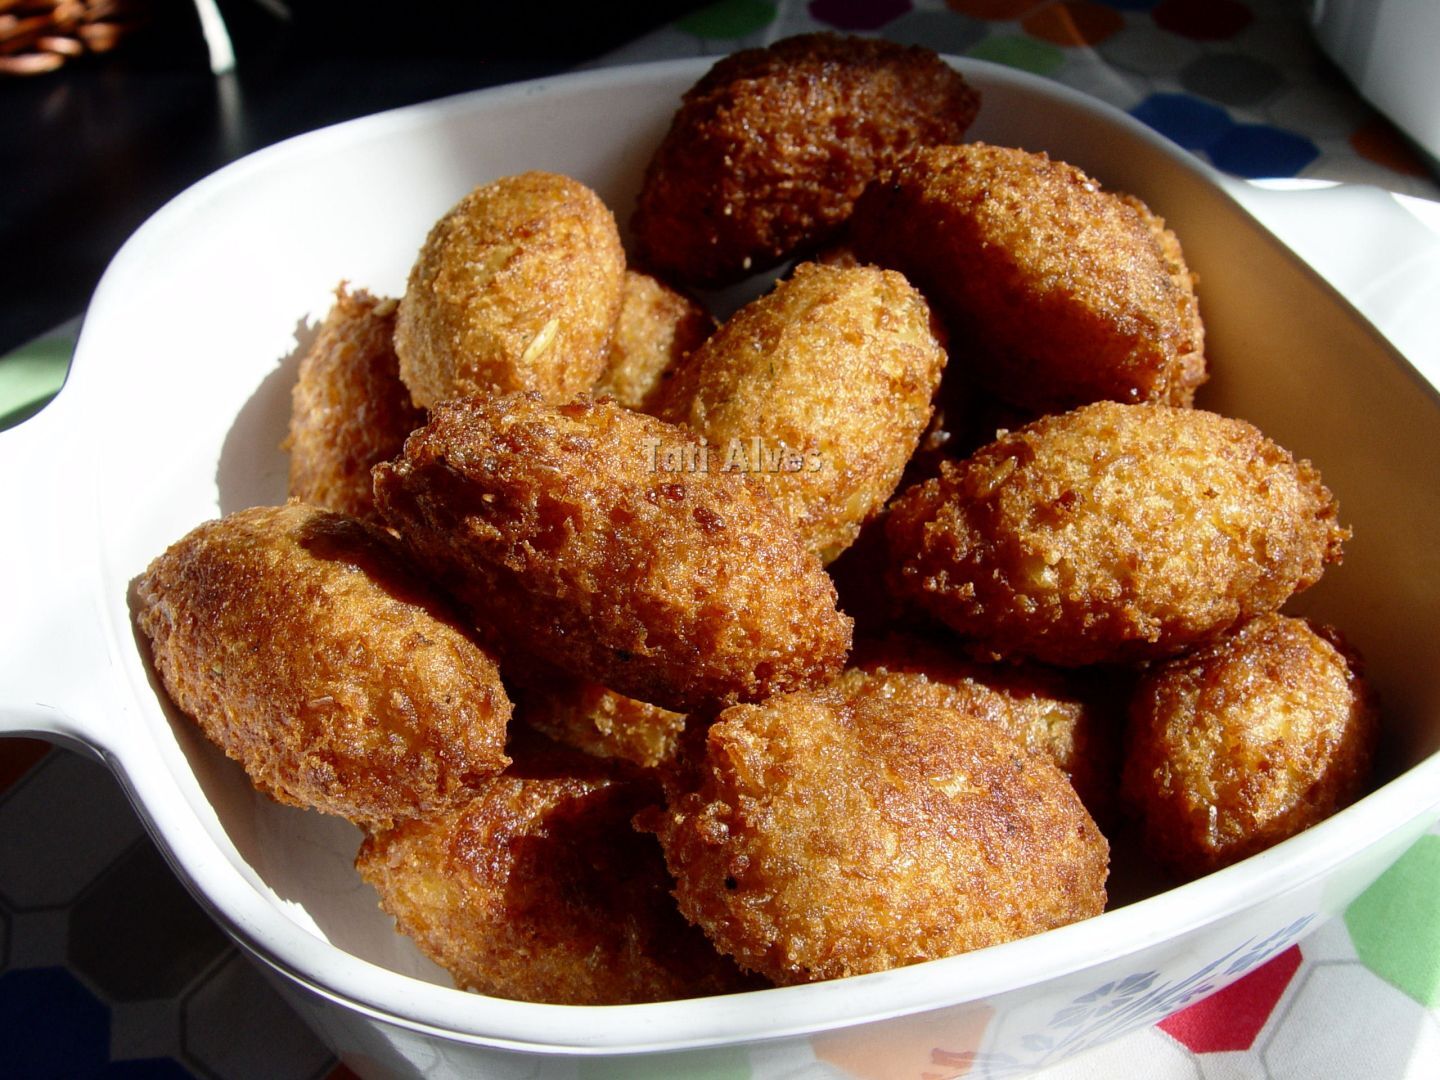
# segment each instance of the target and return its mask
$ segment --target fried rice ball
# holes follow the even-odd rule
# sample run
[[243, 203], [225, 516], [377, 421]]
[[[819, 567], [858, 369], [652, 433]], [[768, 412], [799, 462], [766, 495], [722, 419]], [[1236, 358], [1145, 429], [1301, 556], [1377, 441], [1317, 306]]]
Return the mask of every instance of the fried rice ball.
[[651, 413], [668, 373], [714, 331], [715, 320], [704, 307], [649, 275], [633, 270], [626, 271], [620, 311], [612, 335], [606, 369], [594, 389], [595, 395], [610, 395], [626, 408]]
[[370, 469], [398, 453], [408, 433], [425, 422], [424, 412], [414, 407], [400, 376], [393, 341], [397, 306], [395, 300], [375, 298], [363, 290], [349, 291], [343, 283], [337, 290], [335, 302], [301, 361], [293, 391], [289, 433], [283, 447], [290, 453], [289, 494], [294, 499], [376, 523]]
[[1338, 524], [1336, 503], [1309, 462], [1297, 460], [1245, 421], [1194, 409], [1101, 402], [1038, 421], [998, 439], [956, 466], [946, 462], [939, 478], [910, 489], [891, 504], [887, 518], [892, 588], [966, 637], [987, 657], [1032, 659], [1061, 666], [1137, 661], [1169, 656], [1215, 636], [1250, 616], [1278, 609], [1291, 595], [1317, 582], [1328, 563], [1338, 562], [1348, 531]]
[[198, 527], [152, 562], [137, 584], [137, 621], [151, 648], [156, 671], [175, 705], [195, 721], [207, 737], [243, 766], [255, 786], [282, 803], [312, 808], [370, 826], [384, 826], [396, 819], [443, 811], [468, 799], [474, 785], [507, 765], [504, 747], [511, 707], [495, 663], [410, 569], [393, 538], [374, 526], [293, 501], [283, 507], [247, 509]]
[[631, 817], [656, 798], [655, 788], [584, 755], [554, 751], [527, 752], [516, 747], [516, 764], [503, 775], [486, 781], [465, 805], [367, 837], [355, 862], [361, 876], [379, 892], [382, 906], [425, 954], [448, 970], [460, 988], [495, 996], [542, 1003], [588, 1005], [639, 1003], [724, 993], [756, 986], [679, 915], [670, 893], [671, 882], [655, 839], [631, 828]]
[[594, 192], [573, 178], [542, 172], [528, 172], [501, 178], [474, 189], [433, 226], [420, 252], [399, 306], [395, 337], [402, 377], [416, 405], [427, 409], [447, 398], [465, 394], [532, 390], [549, 401], [563, 402], [592, 387], [604, 371], [611, 333], [621, 304], [626, 261], [613, 215]]
[[1124, 793], [1141, 818], [1147, 850], [1162, 864], [1184, 878], [1200, 876], [1265, 849], [1321, 821], [1363, 794], [1372, 768], [1379, 731], [1378, 711], [1359, 658], [1333, 630], [1314, 628], [1304, 620], [1272, 613], [1252, 619], [1234, 632], [1192, 652], [1155, 666], [1144, 676], [1132, 700], [1130, 739], [1124, 771]]
[[638, 816], [636, 824], [659, 835], [682, 913], [743, 967], [785, 985], [878, 971], [997, 944], [1100, 913], [1104, 905], [1109, 848], [1062, 773], [1048, 759], [1020, 748], [1000, 727], [959, 709], [894, 703], [876, 695], [846, 696], [831, 687], [727, 709], [708, 730], [706, 758], [667, 794], [667, 807]]
[[516, 706], [516, 718], [557, 742], [600, 758], [623, 760], [644, 768], [655, 768], [673, 759], [687, 716], [625, 696], [596, 683], [571, 677], [548, 668], [528, 671], [521, 681], [506, 675]]
[[959, 141], [978, 111], [979, 95], [932, 50], [877, 40], [811, 33], [783, 40], [765, 48], [740, 51], [721, 60], [687, 92], [667, 134], [649, 163], [631, 224], [640, 262], [687, 285], [722, 285], [778, 264], [803, 249], [822, 243], [846, 220], [865, 185], [907, 147]]
[[899, 274], [870, 266], [840, 267], [804, 263], [771, 291], [742, 308], [678, 367], [664, 390], [656, 415], [691, 428], [710, 443], [713, 469], [746, 471], [764, 485], [807, 543], [828, 563], [847, 547], [893, 493], [930, 420], [934, 397], [947, 357], [925, 299]]
[[1176, 238], [1139, 199], [1102, 190], [1098, 183], [1073, 166], [1018, 149], [975, 143], [918, 150], [869, 187], [857, 204], [849, 232], [859, 256], [905, 272], [934, 302], [978, 381], [1004, 399], [1040, 414], [1098, 400], [1188, 405], [1206, 376], [1202, 326], [1193, 281]]
[[820, 683], [838, 672], [850, 645], [851, 621], [836, 610], [834, 585], [763, 490], [744, 477], [717, 472], [666, 470], [665, 460], [696, 455], [703, 448], [694, 435], [605, 399], [548, 407], [535, 394], [451, 401], [433, 409], [429, 423], [411, 436], [401, 457], [374, 470], [377, 505], [422, 565], [443, 582], [504, 650], [542, 658], [570, 674], [683, 714]]
[[873, 694], [899, 707], [934, 706], [951, 708], [996, 724], [1027, 750], [1046, 755], [1067, 777], [1091, 815], [1102, 823], [1113, 815], [1120, 768], [1123, 697], [1108, 685], [1119, 677], [1108, 672], [1078, 673], [1031, 665], [982, 664], [970, 661], [921, 638], [891, 633], [878, 639], [857, 642], [850, 666], [834, 684], [850, 697]]

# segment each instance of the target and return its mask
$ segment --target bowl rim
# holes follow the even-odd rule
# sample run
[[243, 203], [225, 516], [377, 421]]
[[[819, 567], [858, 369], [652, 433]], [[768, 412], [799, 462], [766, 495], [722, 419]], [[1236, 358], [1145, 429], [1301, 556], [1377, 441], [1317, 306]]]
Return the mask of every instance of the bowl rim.
[[[662, 1052], [805, 1035], [978, 1001], [1075, 973], [1202, 928], [1309, 885], [1385, 836], [1440, 812], [1440, 752], [1431, 756], [1324, 823], [1242, 863], [1088, 920], [983, 950], [869, 975], [722, 997], [619, 1006], [547, 1005], [481, 996], [415, 979], [343, 951], [291, 919], [233, 865], [210, 833], [219, 823], [202, 821], [190, 811], [148, 725], [131, 715], [124, 738], [95, 740], [169, 862], [202, 906], [254, 957], [311, 993], [363, 1016], [438, 1038], [502, 1049], [578, 1055]], [[122, 303], [127, 271], [148, 254], [163, 223], [192, 217], [212, 198], [293, 157], [375, 137], [425, 116], [469, 113], [556, 91], [598, 91], [610, 86], [700, 76], [717, 58], [701, 57], [583, 71], [474, 91], [359, 118], [285, 140], [246, 156], [197, 182], [161, 208], [127, 241], [104, 274], [79, 340], [73, 372], [98, 361], [96, 336], [109, 305]], [[1046, 79], [986, 61], [946, 56], [946, 60], [977, 81], [1038, 93], [1101, 119], [1225, 194], [1214, 170], [1120, 110]], [[127, 680], [135, 642], [107, 613], [98, 594], [94, 599], [126, 714], [142, 706], [145, 689]], [[70, 408], [85, 395], [61, 393]], [[97, 567], [96, 593], [106, 587]]]

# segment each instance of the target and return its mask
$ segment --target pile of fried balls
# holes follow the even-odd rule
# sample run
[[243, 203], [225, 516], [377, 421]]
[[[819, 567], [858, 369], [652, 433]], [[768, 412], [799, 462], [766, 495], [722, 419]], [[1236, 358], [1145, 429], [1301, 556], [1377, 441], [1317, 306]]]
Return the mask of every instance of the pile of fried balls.
[[[1208, 371], [1197, 286], [1176, 237], [1146, 205], [1045, 154], [965, 140], [981, 97], [934, 52], [861, 38], [812, 34], [724, 57], [685, 94], [631, 208], [612, 208], [577, 178], [533, 171], [484, 180], [433, 225], [398, 299], [342, 284], [300, 363], [289, 432], [290, 500], [204, 522], [155, 559], [138, 583], [134, 613], [168, 698], [270, 798], [352, 820], [365, 834], [355, 865], [400, 929], [468, 991], [536, 1002], [607, 1005], [717, 994], [870, 973], [991, 946], [1102, 913], [1112, 844], [1126, 841], [1175, 882], [1214, 871], [1296, 834], [1365, 793], [1380, 729], [1359, 656], [1335, 631], [1282, 611], [1339, 559], [1348, 533], [1318, 472], [1246, 422], [1194, 406]], [[715, 290], [753, 279], [774, 282], [732, 313], [708, 306]]]

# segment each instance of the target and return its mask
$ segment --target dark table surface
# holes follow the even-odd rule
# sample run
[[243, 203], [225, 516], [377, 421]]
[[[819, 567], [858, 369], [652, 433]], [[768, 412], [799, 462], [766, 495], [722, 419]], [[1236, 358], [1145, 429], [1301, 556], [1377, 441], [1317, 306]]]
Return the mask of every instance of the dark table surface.
[[444, 95], [562, 71], [602, 54], [699, 5], [671, 0], [579, 5], [392, 3], [291, 0], [291, 19], [282, 20], [254, 0], [234, 0], [221, 6], [240, 64], [221, 80], [212, 75], [199, 21], [187, 0], [154, 0], [152, 21], [111, 54], [78, 59], [47, 75], [0, 81], [0, 355], [82, 311], [105, 266], [128, 235], [169, 198], [226, 162], [281, 139], [341, 120]]

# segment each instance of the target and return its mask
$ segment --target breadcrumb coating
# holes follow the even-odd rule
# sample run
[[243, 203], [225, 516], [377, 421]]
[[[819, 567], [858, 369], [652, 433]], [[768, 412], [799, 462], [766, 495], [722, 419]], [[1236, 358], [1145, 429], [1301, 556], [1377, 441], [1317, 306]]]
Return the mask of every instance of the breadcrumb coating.
[[644, 768], [654, 768], [672, 760], [686, 724], [686, 715], [633, 699], [598, 684], [569, 676], [546, 665], [526, 665], [522, 676], [511, 675], [516, 666], [507, 664], [505, 676], [516, 704], [515, 718], [559, 743], [603, 759], [620, 759]]
[[1106, 191], [1079, 169], [1037, 153], [980, 143], [919, 149], [871, 185], [856, 206], [849, 234], [860, 257], [900, 270], [925, 292], [947, 323], [957, 351], [977, 381], [1011, 403], [1042, 413], [1099, 400], [1189, 405], [1206, 376], [1202, 325], [1194, 285], [1177, 239], [1139, 199]]
[[394, 345], [396, 301], [349, 290], [343, 282], [337, 289], [335, 302], [301, 361], [296, 384], [292, 389], [292, 413], [284, 448], [290, 453], [289, 497], [378, 524], [379, 516], [374, 506], [370, 469], [399, 452], [408, 433], [424, 423], [425, 413], [412, 405], [409, 393], [399, 376], [399, 364]]
[[466, 805], [367, 837], [355, 862], [361, 876], [379, 892], [382, 906], [427, 955], [449, 971], [460, 988], [494, 996], [543, 1003], [583, 1005], [628, 1004], [726, 993], [757, 986], [681, 918], [669, 893], [671, 881], [654, 838], [634, 831], [629, 819], [656, 797], [653, 786], [580, 754], [516, 749], [517, 763], [502, 776], [487, 781]]
[[1336, 502], [1310, 463], [1296, 460], [1247, 422], [1199, 410], [1102, 402], [1043, 419], [1003, 436], [959, 464], [944, 463], [940, 477], [912, 488], [892, 503], [886, 520], [893, 588], [996, 658], [1029, 658], [1063, 667], [1167, 657], [1219, 634], [1248, 617], [1278, 609], [1291, 595], [1318, 582], [1327, 564], [1338, 562], [1348, 531], [1339, 525]]
[[1192, 652], [1155, 666], [1142, 679], [1133, 698], [1123, 790], [1142, 821], [1147, 851], [1181, 877], [1195, 877], [1257, 853], [1321, 821], [1362, 795], [1369, 781], [1380, 728], [1376, 699], [1364, 676], [1360, 657], [1332, 630], [1279, 614], [1267, 614], [1248, 621], [1238, 630]]
[[733, 282], [825, 241], [847, 218], [867, 182], [910, 146], [960, 141], [979, 107], [979, 95], [932, 50], [871, 39], [810, 33], [786, 39], [764, 48], [743, 50], [722, 59], [686, 93], [667, 133], [648, 165], [631, 225], [640, 262], [684, 284], [717, 285]]
[[1035, 665], [986, 664], [973, 662], [933, 642], [897, 633], [856, 643], [851, 665], [835, 683], [847, 696], [874, 694], [901, 707], [928, 705], [953, 708], [998, 725], [1025, 749], [1043, 754], [1064, 772], [1094, 819], [1104, 825], [1113, 815], [1119, 779], [1124, 703], [1129, 684], [1116, 673], [1067, 671]]
[[610, 344], [606, 369], [594, 389], [595, 396], [609, 395], [625, 407], [642, 412], [652, 412], [666, 380], [680, 361], [705, 341], [715, 328], [715, 320], [703, 306], [648, 274], [627, 269], [621, 305]]
[[512, 710], [494, 661], [457, 623], [446, 607], [413, 573], [390, 535], [354, 519], [294, 502], [282, 507], [247, 509], [199, 526], [153, 561], [137, 585], [139, 627], [150, 643], [155, 668], [171, 698], [225, 754], [242, 764], [254, 785], [282, 803], [313, 808], [371, 826], [446, 809], [469, 798], [473, 785], [505, 767], [505, 731]]
[[929, 422], [933, 398], [946, 363], [946, 353], [927, 304], [901, 275], [874, 267], [840, 267], [808, 263], [736, 313], [677, 369], [665, 388], [656, 415], [685, 425], [708, 441], [716, 468], [737, 467], [755, 477], [770, 493], [808, 544], [828, 563], [846, 549], [894, 491]]
[[531, 390], [550, 401], [563, 402], [592, 387], [602, 374], [622, 294], [626, 261], [613, 215], [593, 191], [572, 178], [544, 172], [529, 172], [501, 178], [475, 188], [433, 226], [414, 264], [399, 308], [395, 339], [402, 377], [416, 405], [428, 409], [443, 399], [466, 394]]
[[670, 472], [658, 466], [667, 456], [691, 454], [701, 445], [692, 434], [604, 399], [547, 407], [535, 394], [450, 401], [433, 410], [428, 425], [411, 436], [401, 457], [374, 470], [377, 505], [419, 561], [449, 589], [502, 649], [540, 658], [576, 676], [673, 711], [688, 713], [821, 683], [839, 671], [850, 645], [851, 622], [835, 609], [834, 585], [763, 490], [745, 477], [719, 472]]
[[665, 808], [644, 814], [636, 822], [660, 836], [682, 913], [743, 966], [783, 985], [878, 971], [993, 945], [1098, 914], [1104, 907], [1109, 848], [1062, 773], [1048, 759], [1020, 748], [999, 726], [959, 709], [900, 704], [867, 693], [850, 698], [830, 687], [727, 709], [708, 730], [705, 758], [694, 771], [678, 771]]

